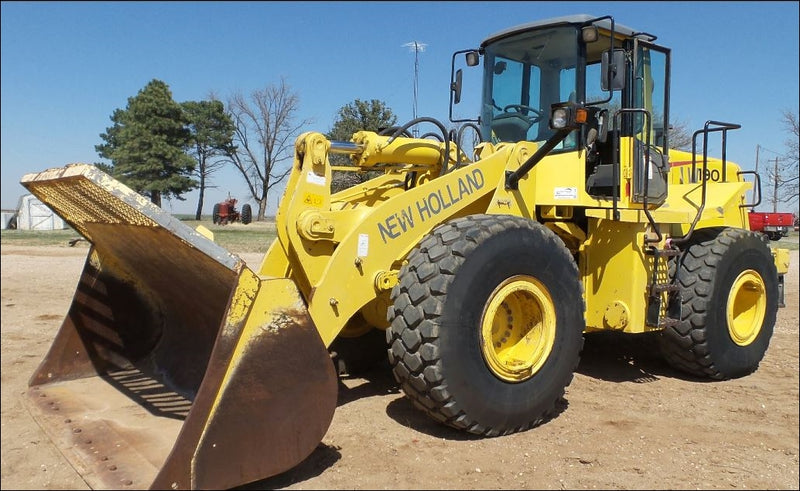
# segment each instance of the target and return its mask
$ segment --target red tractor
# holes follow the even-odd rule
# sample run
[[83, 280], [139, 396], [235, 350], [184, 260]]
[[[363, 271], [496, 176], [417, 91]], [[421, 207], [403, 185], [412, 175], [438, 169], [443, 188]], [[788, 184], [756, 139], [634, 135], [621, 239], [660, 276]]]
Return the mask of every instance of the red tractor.
[[212, 215], [212, 220], [214, 224], [224, 225], [238, 221], [241, 221], [244, 225], [249, 224], [252, 220], [252, 212], [251, 207], [248, 203], [242, 206], [241, 214], [236, 208], [237, 199], [230, 197], [224, 201], [214, 205]]

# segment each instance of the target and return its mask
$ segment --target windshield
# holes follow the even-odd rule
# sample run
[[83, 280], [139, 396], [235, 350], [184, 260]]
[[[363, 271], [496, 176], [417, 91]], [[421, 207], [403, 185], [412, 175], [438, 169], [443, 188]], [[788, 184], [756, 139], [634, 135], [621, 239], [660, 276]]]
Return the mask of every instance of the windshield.
[[[549, 128], [549, 113], [551, 104], [566, 101], [575, 101], [576, 73], [578, 62], [578, 30], [573, 26], [565, 26], [521, 33], [501, 40], [486, 47], [484, 71], [485, 80], [481, 118], [484, 139], [492, 142], [544, 141], [554, 133]], [[575, 149], [575, 138], [571, 136], [557, 148]]]

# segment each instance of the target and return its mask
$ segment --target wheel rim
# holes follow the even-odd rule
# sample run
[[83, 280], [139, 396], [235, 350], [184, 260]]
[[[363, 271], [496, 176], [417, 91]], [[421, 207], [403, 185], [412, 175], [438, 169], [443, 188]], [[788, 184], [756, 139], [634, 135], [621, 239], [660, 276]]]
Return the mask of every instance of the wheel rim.
[[732, 286], [726, 309], [728, 330], [731, 338], [737, 345], [744, 346], [748, 345], [756, 339], [761, 330], [766, 310], [766, 291], [764, 282], [760, 275], [754, 270], [747, 270], [738, 275]]
[[491, 371], [500, 379], [510, 382], [519, 382], [529, 379], [543, 366], [550, 354], [554, 345], [556, 330], [556, 316], [552, 299], [546, 287], [533, 276], [519, 275], [506, 280], [493, 291], [483, 313], [481, 325], [481, 347], [484, 358]]

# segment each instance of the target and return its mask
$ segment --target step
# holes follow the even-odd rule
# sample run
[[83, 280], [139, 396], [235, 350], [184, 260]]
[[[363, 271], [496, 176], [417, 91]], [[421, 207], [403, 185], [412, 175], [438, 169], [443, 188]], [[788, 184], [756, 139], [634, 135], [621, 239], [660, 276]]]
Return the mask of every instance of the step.
[[680, 255], [682, 251], [679, 249], [664, 249], [650, 248], [645, 250], [646, 255], [655, 255], [661, 257], [672, 257]]
[[681, 322], [679, 321], [681, 320], [673, 318], [666, 317], [659, 319], [658, 326], [662, 328], [671, 327]]
[[671, 284], [660, 284], [652, 285], [652, 290], [657, 293], [672, 292], [679, 291], [680, 289], [679, 285], [669, 283]]

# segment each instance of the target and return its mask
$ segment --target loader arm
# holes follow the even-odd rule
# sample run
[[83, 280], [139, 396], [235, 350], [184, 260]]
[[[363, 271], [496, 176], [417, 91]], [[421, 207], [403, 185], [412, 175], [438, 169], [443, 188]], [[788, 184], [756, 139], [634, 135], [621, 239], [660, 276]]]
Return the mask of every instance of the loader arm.
[[[441, 176], [427, 177], [419, 185], [406, 189], [406, 165], [427, 165], [429, 169], [439, 169], [443, 144], [429, 140], [397, 139], [395, 144], [387, 143], [389, 138], [368, 132], [359, 132], [355, 137], [363, 151], [352, 158], [365, 167], [387, 162], [398, 167], [360, 186], [364, 193], [347, 193], [353, 201], [345, 202], [331, 200], [331, 168], [328, 162], [329, 141], [320, 133], [309, 133], [298, 138], [292, 172], [276, 218], [278, 238], [266, 255], [260, 271], [264, 275], [286, 275], [295, 280], [324, 343], [329, 346], [352, 316], [371, 302], [380, 304], [394, 285], [402, 260], [415, 245], [436, 226], [453, 218], [485, 211], [496, 189], [503, 186], [506, 170], [516, 170], [533, 152], [535, 145], [527, 142], [503, 146], [481, 160], [455, 169]], [[385, 317], [387, 303], [376, 308]]]

